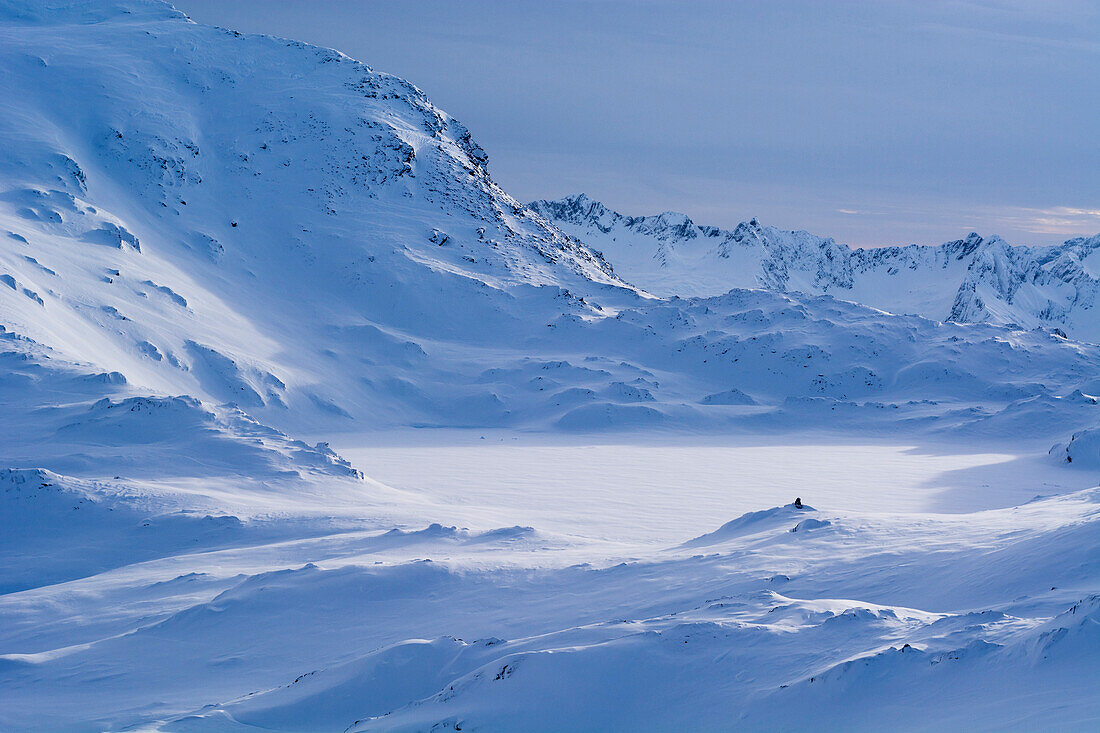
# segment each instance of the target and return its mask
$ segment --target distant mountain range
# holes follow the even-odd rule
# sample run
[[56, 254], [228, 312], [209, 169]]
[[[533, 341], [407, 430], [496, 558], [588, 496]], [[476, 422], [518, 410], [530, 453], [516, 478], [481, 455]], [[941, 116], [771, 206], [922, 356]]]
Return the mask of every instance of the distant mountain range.
[[984, 237], [976, 233], [938, 246], [913, 245], [855, 249], [803, 231], [788, 231], [760, 224], [755, 218], [732, 229], [698, 225], [682, 214], [670, 212], [652, 216], [625, 216], [582, 194], [555, 200], [534, 201], [529, 207], [604, 255], [622, 278], [659, 296], [713, 296], [735, 288], [764, 288], [779, 291], [829, 295], [898, 314], [916, 314], [939, 321], [976, 322], [1054, 329], [1085, 340], [1100, 341], [1100, 312], [1094, 308], [1100, 283], [1100, 236], [1073, 239], [1056, 246], [1012, 246], [998, 236]]

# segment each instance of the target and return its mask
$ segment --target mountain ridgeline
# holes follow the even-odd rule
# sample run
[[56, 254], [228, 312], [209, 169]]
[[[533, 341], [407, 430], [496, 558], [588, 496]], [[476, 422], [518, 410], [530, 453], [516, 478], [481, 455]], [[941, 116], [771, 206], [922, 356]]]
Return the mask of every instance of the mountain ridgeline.
[[623, 278], [659, 296], [713, 296], [735, 288], [764, 288], [778, 291], [825, 294], [899, 314], [916, 314], [935, 320], [1052, 329], [1081, 339], [1100, 340], [1100, 311], [1094, 310], [1100, 285], [1100, 236], [1072, 239], [1056, 246], [1012, 246], [998, 236], [983, 237], [976, 233], [936, 246], [913, 245], [855, 249], [803, 231], [788, 231], [760, 224], [755, 218], [731, 230], [694, 224], [686, 215], [669, 212], [645, 217], [624, 216], [581, 194], [530, 203], [532, 209], [603, 254]]
[[[432, 104], [416, 86], [326, 48], [196, 24], [167, 4], [147, 0], [16, 2], [0, 1], [0, 107], [0, 243], [0, 321], [11, 372], [40, 386], [8, 390], [4, 408], [28, 423], [7, 445], [21, 445], [20, 462], [66, 472], [79, 468], [70, 460], [42, 460], [37, 447], [101, 421], [191, 422], [222, 433], [231, 454], [256, 430], [236, 410], [272, 429], [265, 466], [281, 472], [290, 460], [342, 473], [321, 448], [306, 455], [286, 436], [411, 426], [561, 429], [752, 429], [818, 422], [945, 430], [981, 424], [1003, 431], [1038, 415], [1066, 434], [1092, 424], [1092, 404], [1071, 396], [1100, 392], [1100, 349], [1033, 329], [1038, 324], [1089, 335], [1096, 240], [1031, 250], [974, 236], [942, 247], [853, 251], [830, 240], [746, 222], [732, 231], [696, 226], [682, 214], [630, 219], [583, 197], [524, 206], [492, 181], [485, 152], [466, 127]], [[44, 385], [70, 391], [62, 411], [36, 412], [47, 399]], [[129, 407], [148, 397], [156, 410], [96, 409], [101, 400]], [[112, 435], [192, 435], [144, 429]]]

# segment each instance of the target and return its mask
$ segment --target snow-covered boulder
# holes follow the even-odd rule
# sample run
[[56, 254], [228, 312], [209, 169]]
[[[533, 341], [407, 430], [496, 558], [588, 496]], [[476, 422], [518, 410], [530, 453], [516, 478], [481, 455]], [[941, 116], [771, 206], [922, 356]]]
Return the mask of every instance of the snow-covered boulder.
[[1088, 468], [1100, 468], [1100, 428], [1090, 428], [1074, 433], [1068, 442], [1056, 444], [1050, 450], [1051, 455], [1057, 457], [1060, 461], [1071, 464], [1075, 467]]

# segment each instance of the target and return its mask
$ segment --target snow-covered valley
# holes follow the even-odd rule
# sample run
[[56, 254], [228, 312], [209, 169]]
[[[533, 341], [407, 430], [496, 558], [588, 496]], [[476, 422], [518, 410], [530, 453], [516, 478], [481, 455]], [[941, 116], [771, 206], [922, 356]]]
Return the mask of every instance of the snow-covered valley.
[[[0, 630], [0, 729], [17, 731], [716, 730], [1093, 730], [1100, 720], [1100, 432], [1100, 354], [1091, 307], [1094, 238], [1040, 254], [985, 240], [914, 250], [847, 250], [833, 242], [756, 226], [751, 243], [716, 234], [737, 257], [689, 248], [707, 232], [685, 221], [572, 219], [560, 208], [519, 203], [490, 178], [487, 156], [468, 131], [409, 84], [326, 48], [199, 25], [157, 0], [0, 0]], [[902, 289], [889, 279], [902, 259], [918, 276]]]

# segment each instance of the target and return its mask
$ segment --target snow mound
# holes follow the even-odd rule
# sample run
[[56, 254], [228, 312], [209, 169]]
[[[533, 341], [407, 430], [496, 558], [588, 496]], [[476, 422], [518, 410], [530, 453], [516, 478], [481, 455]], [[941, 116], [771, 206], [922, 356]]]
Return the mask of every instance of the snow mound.
[[[96, 574], [120, 566], [186, 550], [230, 545], [247, 537], [246, 528], [237, 517], [199, 511], [180, 511], [167, 499], [158, 500], [121, 481], [87, 481], [41, 469], [1, 469], [0, 474], [0, 501], [5, 519], [5, 530], [0, 535], [0, 593], [9, 593]], [[36, 558], [32, 565], [25, 561], [30, 555]]]
[[191, 396], [166, 397], [131, 397], [116, 401], [105, 397], [54, 432], [53, 441], [59, 445], [72, 445], [74, 453], [60, 465], [84, 471], [108, 469], [134, 476], [159, 474], [167, 462], [178, 475], [203, 476], [244, 471], [255, 477], [287, 477], [305, 471], [361, 479], [362, 474], [323, 443], [311, 446], [264, 425], [234, 406], [207, 406]]
[[657, 426], [666, 421], [666, 416], [656, 409], [640, 405], [628, 405], [608, 403], [596, 403], [573, 408], [557, 421], [557, 426], [566, 430], [582, 432], [589, 431], [602, 431], [616, 429], [626, 429]]
[[[1067, 721], [1059, 698], [1078, 700], [1070, 728], [1087, 727], [1085, 721], [1100, 708], [1087, 691], [1097, 675], [1087, 668], [1100, 646], [1100, 620], [1098, 598], [1090, 595], [1054, 618], [1005, 643], [992, 643], [979, 638], [959, 647], [936, 652], [907, 642], [829, 667], [773, 693], [766, 701], [751, 705], [743, 719], [749, 728], [764, 722], [777, 729], [796, 729], [809, 720], [829, 728], [877, 728], [892, 715], [913, 721], [930, 719], [918, 701], [941, 695], [973, 702], [964, 708], [942, 707], [934, 716], [942, 726], [993, 731], [1024, 722], [1043, 728], [1044, 721]], [[893, 700], [889, 711], [873, 711], [863, 704], [870, 699]], [[992, 674], [999, 682], [993, 689], [985, 682]]]
[[1070, 659], [1084, 661], [1094, 658], [1100, 651], [1100, 594], [1094, 594], [1080, 600], [1051, 620], [1036, 627], [1029, 635], [1014, 646], [1023, 649], [1034, 662], [1039, 664]]
[[1050, 455], [1057, 457], [1059, 461], [1072, 464], [1076, 467], [1093, 469], [1100, 468], [1100, 429], [1091, 428], [1075, 432], [1067, 443], [1055, 444], [1050, 450]]
[[792, 533], [809, 531], [829, 526], [832, 524], [830, 521], [813, 518], [809, 518], [799, 522], [799, 523], [790, 529]]
[[[159, 396], [145, 394], [117, 372], [94, 372], [87, 364], [73, 363], [31, 340], [6, 330], [0, 333], [0, 362], [6, 371], [0, 382], [0, 403], [12, 424], [22, 428], [6, 436], [6, 460], [17, 465], [37, 465], [67, 475], [104, 479], [124, 475], [131, 479], [171, 479], [226, 476], [247, 476], [250, 482], [267, 480], [282, 481], [307, 476], [360, 480], [363, 474], [324, 443], [308, 445], [262, 423], [235, 406], [209, 404], [189, 395]], [[52, 406], [41, 405], [43, 399], [56, 401]]]
[[809, 505], [792, 503], [783, 506], [747, 513], [728, 522], [712, 532], [696, 537], [681, 546], [687, 548], [711, 545], [757, 533], [773, 530], [777, 527], [787, 523], [791, 518], [799, 518], [799, 526], [805, 525], [809, 529], [827, 524], [811, 517], [802, 519], [808, 513], [816, 511]]
[[410, 640], [397, 643], [341, 665], [325, 669], [305, 672], [286, 685], [231, 701], [178, 720], [173, 727], [194, 731], [264, 728], [282, 730], [342, 730], [360, 723], [361, 718], [386, 715], [390, 711], [394, 700], [416, 700], [430, 697], [448, 685], [452, 680], [481, 666], [487, 659], [499, 655], [494, 646], [504, 642], [494, 639], [468, 643], [452, 637], [442, 637], [434, 640]]
[[705, 396], [700, 400], [700, 404], [709, 405], [756, 405], [757, 403], [753, 398], [740, 390], [736, 388], [731, 388], [722, 392], [713, 393]]

